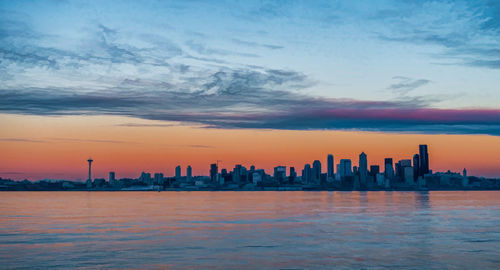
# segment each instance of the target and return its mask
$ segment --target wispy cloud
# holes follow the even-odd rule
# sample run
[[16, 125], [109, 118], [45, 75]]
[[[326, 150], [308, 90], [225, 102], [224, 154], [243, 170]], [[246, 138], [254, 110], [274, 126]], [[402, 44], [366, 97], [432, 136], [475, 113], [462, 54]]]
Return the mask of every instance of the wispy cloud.
[[258, 42], [247, 41], [234, 38], [233, 37], [232, 41], [237, 44], [246, 46], [251, 47], [260, 47], [269, 49], [273, 50], [282, 49], [285, 47], [283, 46], [275, 45], [258, 43]]
[[41, 139], [25, 138], [14, 138], [10, 137], [12, 138], [0, 138], [0, 141], [7, 142], [12, 142], [33, 143], [56, 143], [73, 142], [94, 143], [124, 143], [129, 144], [134, 142], [132, 142], [115, 140], [99, 139], [88, 139], [66, 138], [45, 138]]
[[443, 60], [448, 60], [454, 64], [499, 69], [500, 55], [500, 5], [499, 1], [482, 0], [478, 1], [421, 1], [410, 3], [398, 3], [399, 9], [389, 10], [381, 10], [371, 19], [383, 23], [384, 27], [378, 34], [379, 38], [386, 41], [403, 42], [418, 45], [428, 45], [441, 46], [442, 52], [436, 55]]
[[36, 139], [24, 138], [0, 138], [0, 141], [7, 142], [20, 142], [27, 143], [25, 142], [34, 143], [43, 143], [47, 141], [43, 140]]
[[88, 139], [70, 138], [50, 138], [48, 139], [52, 142], [68, 142], [75, 143], [73, 142], [92, 143], [104, 143], [109, 144], [107, 143], [118, 144], [132, 144], [135, 142], [117, 140], [99, 139]]
[[195, 144], [191, 145], [184, 145], [185, 147], [196, 148], [214, 148], [213, 146], [207, 145], [202, 145]]
[[132, 123], [124, 123], [122, 124], [118, 124], [115, 126], [126, 127], [161, 127], [168, 127], [177, 126], [179, 125], [169, 124], [150, 124]]
[[415, 89], [430, 83], [432, 81], [425, 79], [414, 79], [402, 76], [396, 76], [392, 78], [399, 81], [398, 82], [390, 85], [388, 89], [393, 91], [399, 94], [406, 94]]

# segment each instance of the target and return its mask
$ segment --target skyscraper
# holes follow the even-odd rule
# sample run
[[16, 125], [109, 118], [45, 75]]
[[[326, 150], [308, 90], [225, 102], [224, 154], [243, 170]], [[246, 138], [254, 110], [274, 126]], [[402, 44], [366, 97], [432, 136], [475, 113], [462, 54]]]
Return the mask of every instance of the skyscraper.
[[302, 182], [305, 183], [310, 183], [312, 178], [311, 175], [311, 165], [309, 164], [305, 164], [304, 168], [302, 172]]
[[192, 168], [189, 164], [186, 169], [186, 172], [187, 180], [190, 181], [192, 177]]
[[420, 167], [420, 161], [419, 154], [415, 154], [413, 157], [413, 164], [414, 176], [414, 180], [418, 180], [417, 179], [419, 175]]
[[332, 154], [329, 154], [327, 157], [327, 177], [329, 178], [333, 178], [334, 176], [334, 158]]
[[115, 177], [115, 172], [109, 172], [109, 179], [108, 180], [110, 183], [116, 180]]
[[428, 149], [427, 145], [423, 144], [425, 145], [419, 145], [419, 155], [420, 159], [419, 166], [420, 170], [419, 171], [419, 175], [422, 176], [428, 173], [429, 173], [429, 164]]
[[394, 177], [394, 171], [393, 162], [392, 158], [385, 158], [384, 163], [384, 173], [386, 178], [390, 179]]
[[177, 167], [176, 165], [175, 172], [175, 178], [177, 179], [181, 178], [181, 167], [179, 164]]
[[217, 181], [218, 167], [216, 163], [210, 165], [210, 178], [212, 182], [216, 182]]
[[312, 174], [312, 181], [314, 181], [314, 183], [319, 184], [320, 182], [322, 169], [321, 171], [321, 163], [319, 160], [315, 160], [313, 163]]
[[295, 169], [296, 168], [292, 166], [292, 167], [289, 168], [289, 182], [292, 183], [296, 180], [295, 179], [297, 176]]
[[367, 181], [368, 169], [367, 160], [367, 156], [363, 151], [359, 156], [359, 165], [358, 169], [360, 177], [360, 182], [362, 186], [365, 185], [366, 185]]

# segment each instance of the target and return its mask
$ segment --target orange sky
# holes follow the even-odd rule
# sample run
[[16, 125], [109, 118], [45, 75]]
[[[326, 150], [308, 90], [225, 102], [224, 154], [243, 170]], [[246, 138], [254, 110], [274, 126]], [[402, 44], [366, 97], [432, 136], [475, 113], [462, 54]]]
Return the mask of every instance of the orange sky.
[[[20, 179], [28, 178], [33, 180], [46, 178], [69, 179], [86, 179], [87, 169], [86, 161], [90, 155], [94, 160], [94, 177], [107, 177], [108, 171], [116, 171], [118, 177], [137, 177], [141, 171], [162, 172], [168, 176], [173, 174], [175, 165], [181, 165], [184, 173], [186, 165], [191, 164], [195, 175], [207, 175], [210, 163], [221, 160], [220, 167], [233, 168], [237, 162], [248, 167], [252, 164], [271, 173], [274, 166], [278, 165], [295, 166], [299, 173], [305, 163], [311, 163], [315, 159], [319, 159], [323, 165], [323, 171], [326, 171], [326, 154], [333, 153], [336, 164], [342, 158], [350, 158], [357, 165], [359, 152], [363, 151], [367, 154], [369, 164], [382, 164], [385, 157], [392, 157], [395, 161], [405, 158], [411, 158], [418, 150], [418, 144], [429, 144], [431, 170], [438, 171], [450, 170], [461, 171], [465, 166], [471, 175], [500, 176], [500, 138], [495, 136], [475, 135], [434, 135], [381, 133], [350, 131], [292, 131], [270, 130], [234, 130], [208, 129], [200, 127], [114, 116], [77, 116], [55, 117], [0, 114], [2, 129], [0, 136], [0, 176], [5, 178]], [[123, 126], [131, 123], [142, 126]]]

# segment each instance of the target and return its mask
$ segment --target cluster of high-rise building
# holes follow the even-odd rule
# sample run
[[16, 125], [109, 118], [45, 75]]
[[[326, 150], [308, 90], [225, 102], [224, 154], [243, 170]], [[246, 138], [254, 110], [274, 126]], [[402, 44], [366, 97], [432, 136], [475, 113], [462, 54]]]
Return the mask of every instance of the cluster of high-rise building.
[[248, 169], [239, 164], [235, 166], [233, 170], [229, 172], [223, 168], [219, 173], [217, 164], [210, 164], [210, 182], [218, 184], [240, 184], [251, 183], [255, 185], [278, 184], [300, 184], [308, 186], [323, 186], [327, 185], [346, 186], [350, 185], [354, 188], [365, 189], [367, 188], [378, 187], [388, 188], [395, 185], [406, 185], [410, 186], [419, 184], [419, 179], [423, 179], [425, 175], [430, 173], [428, 149], [427, 145], [419, 145], [419, 153], [415, 154], [412, 159], [404, 159], [394, 163], [392, 158], [385, 158], [384, 163], [383, 172], [378, 165], [372, 165], [368, 168], [368, 160], [367, 155], [363, 152], [359, 155], [358, 166], [352, 166], [353, 162], [349, 159], [341, 159], [335, 168], [335, 160], [332, 154], [327, 155], [326, 164], [326, 173], [322, 169], [322, 164], [320, 160], [315, 160], [310, 164], [306, 164], [302, 170], [301, 176], [298, 176], [294, 167], [289, 167], [289, 172], [287, 175], [287, 167], [282, 165], [275, 167], [272, 175], [267, 175], [263, 169], [257, 169], [253, 166]]
[[[295, 167], [287, 167], [283, 165], [276, 166], [270, 174], [266, 173], [264, 169], [258, 169], [254, 166], [246, 167], [240, 164], [235, 165], [232, 170], [223, 169], [219, 170], [218, 162], [209, 165], [209, 176], [199, 176], [193, 177], [191, 166], [187, 166], [183, 176], [181, 166], [175, 166], [175, 175], [171, 177], [165, 177], [163, 173], [154, 173], [142, 172], [138, 179], [134, 179], [123, 181], [129, 185], [138, 184], [146, 186], [155, 186], [159, 188], [178, 188], [199, 187], [214, 188], [271, 187], [299, 187], [303, 189], [332, 188], [351, 190], [385, 189], [400, 188], [425, 187], [427, 178], [431, 180], [432, 172], [429, 167], [428, 145], [420, 145], [418, 153], [407, 159], [402, 159], [394, 162], [392, 158], [385, 158], [382, 169], [379, 165], [369, 165], [368, 156], [362, 151], [356, 164], [350, 159], [341, 159], [336, 164], [334, 155], [330, 154], [326, 155], [326, 169], [323, 168], [320, 160], [315, 160], [311, 163], [305, 164], [299, 176]], [[89, 178], [87, 188], [105, 185], [105, 179], [91, 179], [91, 165], [93, 160], [89, 159]], [[115, 172], [109, 172], [108, 186], [119, 186], [120, 182], [116, 180]], [[466, 178], [466, 170], [464, 170], [462, 178]], [[457, 177], [450, 172], [446, 176]]]

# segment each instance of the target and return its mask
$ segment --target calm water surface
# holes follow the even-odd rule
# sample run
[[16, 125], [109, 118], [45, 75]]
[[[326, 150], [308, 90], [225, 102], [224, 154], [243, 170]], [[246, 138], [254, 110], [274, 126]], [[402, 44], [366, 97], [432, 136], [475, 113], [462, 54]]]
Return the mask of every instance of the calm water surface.
[[413, 192], [131, 192], [0, 192], [0, 269], [27, 268], [53, 269], [58, 268], [100, 269], [104, 268], [157, 269], [357, 269], [500, 269], [500, 191], [446, 191], [425, 193]]

